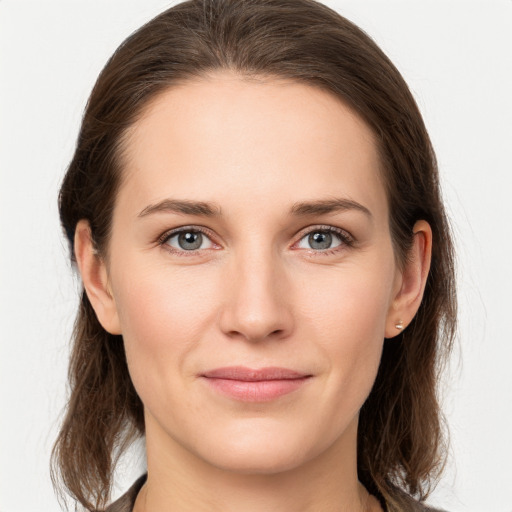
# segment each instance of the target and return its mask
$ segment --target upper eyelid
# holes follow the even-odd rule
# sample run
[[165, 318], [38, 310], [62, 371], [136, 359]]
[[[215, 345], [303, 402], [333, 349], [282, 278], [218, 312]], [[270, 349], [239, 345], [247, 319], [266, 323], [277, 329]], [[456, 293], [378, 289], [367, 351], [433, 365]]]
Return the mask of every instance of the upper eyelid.
[[166, 231], [158, 237], [158, 242], [165, 243], [170, 237], [174, 236], [183, 232], [192, 231], [196, 231], [206, 235], [210, 238], [215, 238], [212, 231], [204, 226], [194, 225], [188, 225], [186, 226], [182, 226], [178, 228], [174, 228]]
[[352, 240], [354, 240], [353, 236], [350, 232], [345, 229], [334, 226], [328, 225], [315, 225], [304, 228], [298, 232], [297, 236], [299, 236], [299, 240], [301, 239], [309, 233], [317, 231], [329, 231], [342, 236], [344, 235]]

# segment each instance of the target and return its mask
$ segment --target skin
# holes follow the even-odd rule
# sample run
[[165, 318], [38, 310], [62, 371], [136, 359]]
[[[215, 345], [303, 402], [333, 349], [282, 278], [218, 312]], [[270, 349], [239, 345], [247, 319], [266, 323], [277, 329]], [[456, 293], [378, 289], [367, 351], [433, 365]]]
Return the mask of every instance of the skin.
[[[156, 98], [126, 135], [123, 182], [116, 199], [108, 257], [94, 254], [88, 222], [81, 220], [76, 229], [75, 248], [84, 286], [102, 325], [111, 333], [123, 334], [130, 374], [145, 407], [148, 479], [136, 502], [136, 511], [178, 510], [234, 512], [380, 510], [378, 502], [357, 481], [356, 444], [359, 411], [375, 381], [384, 339], [398, 335], [397, 322], [409, 323], [419, 307], [430, 263], [432, 233], [426, 221], [416, 223], [410, 257], [405, 267], [398, 266], [388, 226], [389, 211], [376, 147], [371, 129], [336, 97], [306, 85], [278, 80], [247, 80], [224, 72], [175, 87]], [[219, 394], [199, 376], [207, 370], [234, 365], [258, 368], [269, 366], [286, 367], [312, 376], [296, 391], [267, 402], [244, 402]], [[298, 216], [289, 213], [294, 204], [335, 198], [345, 199], [362, 206]], [[216, 216], [179, 213], [164, 207], [166, 198], [216, 203], [223, 214]], [[201, 247], [190, 252], [181, 247], [177, 236], [165, 240], [165, 233], [184, 226], [206, 230]], [[330, 248], [321, 249], [307, 236], [331, 227], [342, 230], [343, 239], [333, 232]]]

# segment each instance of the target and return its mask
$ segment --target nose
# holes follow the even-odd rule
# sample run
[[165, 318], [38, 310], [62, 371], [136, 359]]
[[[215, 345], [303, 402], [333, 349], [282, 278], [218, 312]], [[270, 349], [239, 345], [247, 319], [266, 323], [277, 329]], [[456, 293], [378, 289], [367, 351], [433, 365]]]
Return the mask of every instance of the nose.
[[268, 339], [282, 339], [290, 335], [293, 329], [292, 300], [286, 270], [278, 258], [273, 258], [267, 248], [267, 254], [262, 251], [248, 251], [232, 261], [227, 272], [220, 316], [220, 327], [223, 333], [232, 338], [238, 338], [253, 342], [262, 341]]

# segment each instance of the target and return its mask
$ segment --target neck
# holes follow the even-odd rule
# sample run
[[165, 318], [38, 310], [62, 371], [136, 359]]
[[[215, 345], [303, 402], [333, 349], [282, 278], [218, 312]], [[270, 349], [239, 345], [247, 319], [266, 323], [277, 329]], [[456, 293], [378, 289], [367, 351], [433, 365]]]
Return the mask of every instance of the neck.
[[365, 488], [357, 481], [356, 447], [357, 420], [342, 438], [319, 455], [297, 466], [275, 472], [269, 471], [262, 473], [235, 471], [214, 466], [161, 433], [155, 425], [146, 424], [148, 468], [148, 479], [137, 500], [134, 512], [152, 512], [164, 510], [184, 512], [267, 512], [271, 511], [286, 512], [367, 512], [380, 509], [375, 499], [370, 497]]

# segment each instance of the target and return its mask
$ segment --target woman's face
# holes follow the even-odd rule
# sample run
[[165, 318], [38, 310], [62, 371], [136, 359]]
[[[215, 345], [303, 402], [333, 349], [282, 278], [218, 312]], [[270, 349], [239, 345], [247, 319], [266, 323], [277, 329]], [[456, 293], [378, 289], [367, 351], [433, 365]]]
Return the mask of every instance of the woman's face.
[[358, 413], [375, 380], [385, 336], [392, 336], [397, 317], [394, 302], [403, 280], [395, 261], [388, 223], [388, 207], [372, 131], [351, 110], [330, 94], [303, 84], [281, 81], [245, 81], [231, 74], [220, 74], [168, 90], [155, 100], [129, 133], [124, 158], [124, 179], [115, 204], [107, 270], [114, 315], [102, 323], [111, 331], [123, 334], [130, 374], [145, 408], [148, 454], [155, 442], [163, 452], [188, 454], [216, 467], [241, 472], [269, 473], [293, 468], [317, 457], [355, 449]]

